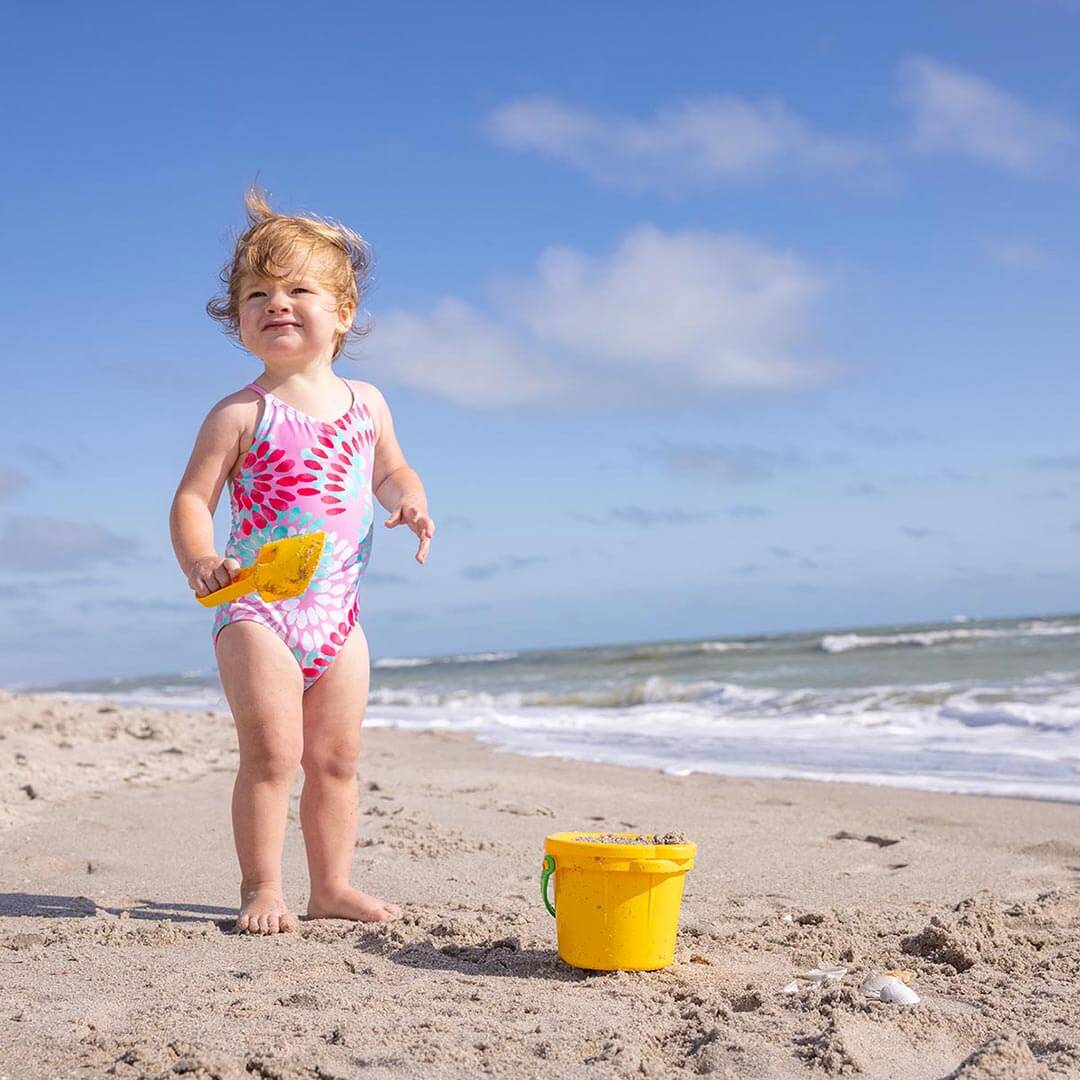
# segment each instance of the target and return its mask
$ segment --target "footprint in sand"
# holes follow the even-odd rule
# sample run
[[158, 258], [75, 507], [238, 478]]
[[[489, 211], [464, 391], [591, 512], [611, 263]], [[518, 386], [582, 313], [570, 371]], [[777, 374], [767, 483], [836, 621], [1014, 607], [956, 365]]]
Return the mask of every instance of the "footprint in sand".
[[860, 835], [849, 832], [844, 829], [830, 837], [830, 839], [837, 840], [858, 840], [884, 848], [900, 843], [900, 839], [895, 839], [872, 834]]
[[490, 804], [485, 809], [493, 806], [497, 812], [518, 816], [530, 816], [555, 817], [555, 812], [551, 808], [541, 805], [530, 806], [510, 803]]

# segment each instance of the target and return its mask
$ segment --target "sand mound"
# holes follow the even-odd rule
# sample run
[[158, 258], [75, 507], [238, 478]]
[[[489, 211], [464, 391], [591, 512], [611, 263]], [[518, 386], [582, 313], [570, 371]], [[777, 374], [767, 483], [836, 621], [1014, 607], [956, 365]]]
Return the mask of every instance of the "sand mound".
[[921, 931], [904, 939], [900, 945], [905, 953], [924, 958], [942, 967], [946, 973], [965, 973], [980, 965], [986, 965], [1014, 975], [1049, 972], [1080, 980], [1080, 951], [1074, 934], [1062, 933], [1077, 922], [1077, 900], [1075, 895], [1061, 890], [1042, 894], [1034, 900], [1022, 903], [1007, 904], [985, 892], [960, 902], [949, 915], [933, 917]]
[[1004, 1036], [990, 1041], [981, 1046], [953, 1072], [945, 1080], [1053, 1080], [1050, 1071], [1036, 1061], [1027, 1042], [1016, 1036]]

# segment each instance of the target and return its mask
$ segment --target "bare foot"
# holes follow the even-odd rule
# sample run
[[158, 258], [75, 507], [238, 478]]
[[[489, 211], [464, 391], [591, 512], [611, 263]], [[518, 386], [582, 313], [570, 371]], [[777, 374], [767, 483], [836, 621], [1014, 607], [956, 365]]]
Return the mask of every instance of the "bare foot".
[[273, 886], [258, 887], [246, 889], [241, 885], [241, 909], [234, 928], [237, 933], [265, 934], [294, 931], [298, 925], [297, 917], [289, 912], [279, 887]]
[[316, 897], [313, 893], [308, 905], [307, 914], [308, 919], [331, 918], [349, 919], [367, 922], [395, 921], [401, 914], [401, 907], [347, 886], [343, 891]]

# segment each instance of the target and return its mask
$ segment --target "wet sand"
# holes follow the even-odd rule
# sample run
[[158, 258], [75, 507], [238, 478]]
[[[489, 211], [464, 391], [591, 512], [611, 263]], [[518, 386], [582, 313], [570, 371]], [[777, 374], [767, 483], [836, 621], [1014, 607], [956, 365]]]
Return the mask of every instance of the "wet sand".
[[[856, 785], [671, 776], [639, 769], [520, 757], [492, 751], [465, 736], [371, 730], [365, 733], [354, 884], [404, 905], [404, 919], [384, 926], [303, 920], [298, 933], [256, 939], [228, 933], [236, 913], [237, 875], [228, 815], [236, 744], [229, 717], [0, 693], [0, 1077], [308, 1077], [621, 1077], [697, 1075], [764, 1080], [836, 1075], [977, 1080], [1080, 1077], [1080, 805], [931, 794]], [[543, 838], [552, 831], [682, 831], [699, 845], [697, 867], [688, 875], [675, 965], [660, 972], [600, 974], [568, 968], [555, 955], [555, 926], [538, 897]], [[904, 1007], [869, 1000], [857, 988], [867, 972], [906, 969], [922, 1002]], [[285, 853], [285, 898], [303, 912], [307, 880], [297, 816], [298, 778]], [[798, 977], [823, 967], [847, 970], [825, 983]]]

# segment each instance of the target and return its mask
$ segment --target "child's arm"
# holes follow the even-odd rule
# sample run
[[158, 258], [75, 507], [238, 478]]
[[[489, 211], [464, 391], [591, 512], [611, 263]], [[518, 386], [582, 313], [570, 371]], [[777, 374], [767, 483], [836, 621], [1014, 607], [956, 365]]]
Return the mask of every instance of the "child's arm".
[[415, 557], [421, 565], [425, 562], [436, 525], [429, 515], [425, 491], [419, 475], [409, 466], [397, 441], [389, 408], [381, 392], [369, 383], [375, 405], [378, 433], [374, 458], [372, 483], [374, 495], [391, 514], [384, 524], [391, 528], [401, 524], [407, 524], [421, 540]]
[[241, 565], [234, 559], [223, 559], [216, 553], [214, 545], [213, 517], [222, 489], [238, 458], [245, 414], [252, 407], [229, 397], [216, 404], [205, 419], [198, 433], [189, 462], [177, 489], [170, 511], [170, 531], [175, 554], [190, 587], [199, 595], [204, 595], [230, 584]]

